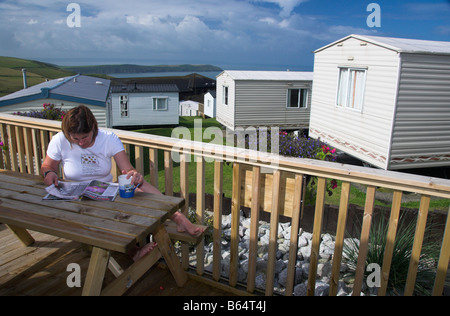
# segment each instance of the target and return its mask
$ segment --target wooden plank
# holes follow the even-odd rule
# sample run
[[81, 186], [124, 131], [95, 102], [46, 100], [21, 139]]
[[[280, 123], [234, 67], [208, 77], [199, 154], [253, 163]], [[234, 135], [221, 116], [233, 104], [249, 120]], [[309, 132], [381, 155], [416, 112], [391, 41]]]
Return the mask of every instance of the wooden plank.
[[116, 278], [120, 276], [124, 271], [118, 262], [111, 256], [110, 256], [108, 264], [108, 269], [113, 273]]
[[223, 162], [215, 160], [214, 165], [214, 207], [213, 230], [213, 278], [216, 282], [220, 279], [221, 271], [221, 258], [222, 260], [221, 251], [222, 229], [222, 215], [223, 207], [222, 209], [223, 180]]
[[35, 174], [38, 175], [40, 174], [40, 170], [42, 162], [39, 150], [39, 140], [38, 135], [39, 131], [34, 128], [32, 129], [31, 130], [31, 135], [33, 151], [33, 155], [35, 159]]
[[[26, 173], [14, 172], [10, 170], [0, 169], [0, 175], [3, 177], [7, 177], [8, 180], [14, 183], [21, 183], [22, 185], [22, 182], [17, 182], [19, 178], [20, 179], [25, 179], [29, 181], [30, 181], [31, 185], [40, 185], [41, 187], [45, 188], [45, 186], [43, 182], [43, 179], [41, 175], [27, 174]], [[24, 185], [30, 185], [28, 182], [25, 182]]]
[[[288, 172], [283, 172], [280, 181], [280, 191], [279, 195], [280, 199], [280, 203], [279, 207], [281, 216], [292, 217], [294, 196], [297, 192], [295, 186], [295, 174]], [[273, 173], [261, 173], [260, 187], [260, 199], [259, 203], [262, 210], [269, 213], [272, 209], [272, 203]], [[241, 193], [241, 204], [246, 207], [251, 207], [253, 199], [252, 190], [253, 171], [250, 166], [243, 165], [241, 181], [242, 190]]]
[[150, 148], [149, 151], [149, 157], [150, 163], [149, 161], [150, 167], [150, 184], [154, 186], [156, 188], [158, 188], [158, 149]]
[[[3, 157], [7, 154], [0, 149], [0, 169], [6, 168], [7, 169], [8, 169], [5, 164], [6, 160], [5, 162], [6, 156], [5, 158]], [[5, 144], [7, 143], [3, 140], [5, 139], [4, 136], [5, 135], [4, 130], [4, 124], [1, 124], [0, 122], [0, 140]]]
[[133, 237], [102, 230], [100, 231], [91, 227], [69, 222], [63, 222], [56, 220], [51, 220], [47, 217], [25, 212], [15, 209], [10, 209], [2, 206], [0, 209], [0, 222], [6, 223], [10, 225], [16, 226], [72, 240], [87, 244], [120, 252], [125, 253], [132, 249], [136, 241]]
[[[205, 159], [201, 156], [197, 156], [197, 176], [196, 183], [197, 181], [196, 200], [196, 214], [197, 220], [203, 225], [204, 221], [205, 197]], [[202, 238], [198, 244], [196, 248], [197, 266], [197, 275], [203, 275], [204, 271], [204, 239]]]
[[115, 182], [119, 181], [118, 180], [118, 177], [121, 173], [115, 161], [114, 157], [112, 157], [111, 160], [111, 173], [113, 177], [112, 181]]
[[23, 141], [25, 146], [25, 151], [26, 159], [28, 174], [35, 174], [35, 167], [34, 169], [35, 163], [34, 165], [35, 158], [33, 154], [33, 148], [32, 143], [33, 145], [31, 129], [27, 128], [26, 128], [24, 133], [24, 137]]
[[122, 295], [136, 283], [161, 257], [161, 254], [158, 248], [156, 248], [136, 262], [131, 265], [128, 269], [120, 274], [117, 278], [101, 291], [101, 296], [117, 296]]
[[22, 243], [25, 247], [29, 246], [35, 242], [35, 241], [33, 238], [26, 229], [12, 225], [7, 225], [7, 226], [16, 236]]
[[43, 158], [46, 157], [46, 152], [48, 147], [49, 139], [49, 132], [46, 130], [40, 130], [39, 135], [40, 133], [40, 143], [41, 155], [39, 155]]
[[8, 151], [10, 152], [11, 162], [11, 170], [14, 171], [20, 171], [18, 170], [17, 151], [18, 153], [16, 138], [15, 129], [12, 125], [8, 125], [7, 127], [8, 139], [9, 146]]
[[303, 193], [303, 175], [298, 173], [295, 177], [295, 187], [297, 192], [294, 196], [293, 209], [291, 224], [291, 233], [289, 253], [287, 281], [286, 286], [285, 295], [290, 296], [293, 294], [296, 269], [298, 245], [298, 241], [299, 233], [301, 212]]
[[99, 296], [101, 292], [103, 283], [104, 276], [108, 265], [109, 260], [110, 252], [106, 250], [100, 248], [94, 247], [92, 253], [87, 274], [86, 276], [84, 285], [82, 293], [83, 296]]
[[367, 256], [371, 223], [372, 223], [372, 219], [374, 207], [376, 188], [372, 186], [368, 186], [366, 193], [366, 198], [364, 211], [362, 228], [361, 231], [359, 251], [358, 256], [356, 269], [355, 274], [355, 280], [353, 288], [353, 296], [360, 296], [362, 288], [362, 284], [365, 271], [365, 264]]
[[308, 280], [307, 289], [307, 296], [314, 296], [315, 290], [315, 284], [317, 271], [317, 267], [319, 255], [319, 251], [321, 235], [322, 223], [324, 207], [326, 187], [326, 178], [318, 178], [317, 191], [316, 203], [314, 221], [313, 230], [313, 234], [311, 250], [310, 263]]
[[269, 296], [273, 295], [274, 287], [275, 268], [276, 260], [276, 254], [278, 247], [278, 228], [280, 208], [280, 193], [281, 189], [280, 187], [281, 173], [279, 170], [275, 170], [273, 174], [273, 186], [272, 190], [273, 194], [272, 199], [272, 207], [270, 221], [269, 247], [268, 252], [268, 261], [266, 273], [266, 286], [265, 295]]
[[337, 227], [335, 242], [335, 246], [333, 258], [332, 271], [331, 275], [329, 295], [334, 296], [337, 294], [341, 263], [345, 230], [347, 219], [350, 191], [350, 182], [343, 182], [341, 189], [341, 195], [339, 211]]
[[71, 202], [65, 201], [44, 201], [40, 195], [33, 195], [37, 192], [40, 193], [41, 189], [29, 187], [25, 193], [22, 186], [17, 189], [17, 185], [4, 183], [0, 183], [1, 192], [0, 193], [0, 198], [6, 198], [11, 204], [13, 200], [17, 204], [24, 202], [32, 203], [33, 207], [42, 208], [47, 208], [54, 205], [58, 209], [79, 214], [87, 215], [116, 222], [121, 222], [146, 227], [151, 227], [159, 223], [159, 217], [167, 213], [163, 211], [151, 210], [140, 207], [133, 206], [104, 201], [100, 202], [89, 200], [75, 201]]
[[174, 195], [173, 194], [173, 162], [171, 156], [171, 152], [169, 151], [164, 151], [164, 160], [165, 180], [165, 195], [170, 196]]
[[[29, 214], [37, 215], [48, 219], [48, 221], [54, 221], [62, 224], [67, 223], [72, 223], [75, 225], [82, 225], [97, 230], [130, 236], [136, 238], [138, 238], [145, 234], [146, 226], [139, 226], [123, 222], [119, 220], [112, 220], [90, 216], [89, 209], [80, 209], [81, 213], [73, 212], [64, 210], [64, 204], [68, 207], [72, 207], [71, 202], [59, 202], [57, 207], [48, 207], [48, 205], [39, 206], [39, 205], [30, 203], [26, 204], [19, 200], [15, 200], [8, 198], [3, 198], [3, 190], [0, 194], [1, 207], [20, 210]], [[152, 222], [152, 226], [155, 226], [160, 222], [155, 219]], [[31, 196], [27, 196], [28, 200], [31, 200], [38, 197]]]
[[383, 260], [383, 264], [381, 270], [381, 285], [378, 291], [377, 295], [382, 296], [386, 295], [390, 269], [393, 255], [396, 235], [398, 224], [398, 220], [400, 211], [402, 195], [402, 191], [394, 191], [390, 217], [389, 222], [387, 237], [384, 255]]
[[[170, 239], [175, 240], [183, 241], [184, 242], [197, 245], [198, 244], [202, 241], [204, 237], [204, 233], [197, 236], [190, 235], [189, 233], [185, 232], [178, 232], [176, 227], [176, 223], [172, 221], [168, 220], [164, 224], [167, 231], [170, 237]], [[206, 232], [207, 226], [204, 225], [192, 224], [196, 227], [203, 229], [205, 233]]]
[[166, 230], [162, 224], [158, 229], [153, 236], [155, 240], [158, 245], [158, 248], [165, 260], [165, 261], [169, 268], [178, 286], [181, 287], [187, 282], [187, 276], [186, 272], [182, 268], [182, 267], [171, 242]]
[[257, 252], [258, 240], [259, 224], [260, 202], [260, 184], [261, 178], [260, 167], [254, 165], [252, 175], [252, 193], [251, 216], [250, 230], [249, 251], [248, 264], [247, 287], [247, 291], [251, 293], [255, 290], [256, 266]]
[[[9, 149], [10, 147], [9, 142], [10, 138], [8, 137], [7, 128], [8, 125], [2, 124], [0, 124], [0, 138], [4, 144], [8, 146]], [[11, 154], [10, 156], [11, 150], [7, 150], [9, 151], [2, 151], [3, 157], [4, 168], [8, 170], [11, 170]]]
[[17, 149], [18, 165], [20, 172], [24, 173], [28, 172], [27, 171], [25, 160], [25, 151], [24, 136], [24, 132], [22, 128], [18, 126], [15, 126], [15, 133], [16, 137]]
[[[180, 154], [180, 193], [181, 197], [185, 199], [186, 202], [184, 207], [182, 209], [182, 213], [188, 218], [189, 194], [189, 171], [188, 154]], [[189, 248], [187, 244], [183, 243], [181, 246], [181, 256], [182, 266], [186, 271], [189, 266]]]
[[442, 294], [448, 269], [450, 257], [450, 208], [447, 214], [447, 218], [444, 235], [437, 267], [437, 271], [432, 295], [435, 296], [441, 296]]
[[138, 172], [143, 175], [144, 173], [144, 150], [142, 146], [135, 145], [135, 167]]
[[427, 220], [428, 213], [430, 201], [430, 196], [426, 196], [422, 196], [418, 213], [417, 221], [414, 240], [408, 272], [404, 295], [407, 296], [412, 296], [414, 291], [416, 279], [417, 270], [419, 262]]
[[232, 287], [236, 286], [238, 277], [238, 270], [239, 256], [238, 252], [239, 240], [240, 210], [240, 206], [241, 188], [240, 184], [241, 178], [241, 165], [238, 163], [234, 163], [233, 170], [232, 190], [231, 219], [231, 230], [230, 253], [230, 270], [229, 283]]

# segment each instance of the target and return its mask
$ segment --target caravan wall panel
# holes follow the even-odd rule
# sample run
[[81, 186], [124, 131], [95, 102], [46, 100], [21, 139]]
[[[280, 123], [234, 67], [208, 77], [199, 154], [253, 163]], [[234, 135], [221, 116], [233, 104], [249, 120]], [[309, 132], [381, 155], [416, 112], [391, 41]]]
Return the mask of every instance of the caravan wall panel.
[[450, 55], [416, 54], [402, 54], [402, 70], [399, 85], [398, 101], [396, 117], [393, 133], [390, 168], [393, 169], [447, 166], [450, 165]]

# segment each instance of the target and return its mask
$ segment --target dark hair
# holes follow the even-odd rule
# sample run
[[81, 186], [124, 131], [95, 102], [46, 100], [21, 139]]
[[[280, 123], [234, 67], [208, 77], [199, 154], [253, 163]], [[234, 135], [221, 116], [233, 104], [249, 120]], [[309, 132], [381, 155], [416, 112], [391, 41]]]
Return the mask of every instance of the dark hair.
[[86, 134], [93, 131], [93, 139], [95, 139], [98, 134], [98, 125], [97, 121], [95, 117], [89, 108], [83, 105], [80, 105], [74, 108], [73, 108], [67, 112], [62, 121], [62, 130], [66, 138], [70, 141], [70, 134]]

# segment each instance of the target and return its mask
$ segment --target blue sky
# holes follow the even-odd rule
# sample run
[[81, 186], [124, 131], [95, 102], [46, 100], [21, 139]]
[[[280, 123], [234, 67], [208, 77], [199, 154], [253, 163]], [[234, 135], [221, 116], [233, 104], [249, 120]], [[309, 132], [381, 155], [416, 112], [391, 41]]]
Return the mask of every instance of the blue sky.
[[[445, 41], [450, 41], [450, 0], [414, 0], [410, 1], [386, 0], [381, 1], [347, 0], [174, 0], [119, 0], [74, 1], [81, 10], [79, 27], [69, 27], [67, 19], [75, 22], [75, 11], [67, 11], [67, 5], [73, 1], [45, 0], [0, 0], [0, 55], [31, 59], [54, 63], [59, 65], [128, 63], [148, 65], [159, 64], [212, 64], [227, 69], [294, 70], [312, 70], [314, 57], [313, 51], [350, 34], [360, 34]], [[379, 5], [380, 27], [370, 27], [367, 23], [368, 16], [374, 12], [366, 10], [371, 2]]]

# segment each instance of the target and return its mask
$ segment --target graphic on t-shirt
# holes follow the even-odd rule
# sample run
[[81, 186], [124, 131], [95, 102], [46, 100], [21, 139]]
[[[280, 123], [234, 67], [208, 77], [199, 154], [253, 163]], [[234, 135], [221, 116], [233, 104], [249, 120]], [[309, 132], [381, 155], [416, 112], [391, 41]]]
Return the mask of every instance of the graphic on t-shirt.
[[95, 174], [99, 169], [99, 161], [96, 155], [92, 154], [81, 154], [81, 162], [82, 172], [84, 175], [88, 175]]

